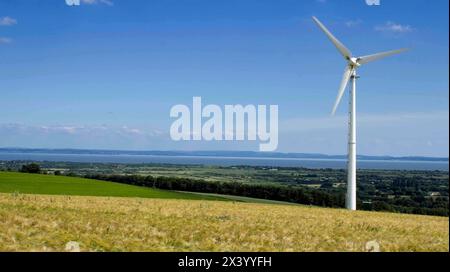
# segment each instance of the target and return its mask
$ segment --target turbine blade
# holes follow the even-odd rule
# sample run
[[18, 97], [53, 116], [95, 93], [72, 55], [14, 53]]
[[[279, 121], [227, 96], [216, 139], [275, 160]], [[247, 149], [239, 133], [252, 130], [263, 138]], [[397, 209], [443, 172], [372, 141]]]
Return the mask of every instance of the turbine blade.
[[344, 73], [341, 83], [336, 100], [334, 106], [333, 105], [332, 115], [335, 115], [335, 113], [340, 102], [343, 96], [345, 90], [348, 84], [350, 78], [353, 72], [353, 68], [349, 66], [347, 66]]
[[366, 64], [373, 61], [379, 60], [386, 57], [401, 53], [406, 51], [410, 49], [406, 48], [403, 48], [403, 49], [396, 50], [369, 55], [358, 58], [358, 63], [362, 65], [362, 64]]
[[349, 49], [344, 46], [325, 26], [315, 17], [314, 16], [312, 17], [315, 22], [322, 30], [327, 36], [330, 40], [336, 47], [340, 52], [346, 59], [350, 59], [352, 56], [352, 54]]

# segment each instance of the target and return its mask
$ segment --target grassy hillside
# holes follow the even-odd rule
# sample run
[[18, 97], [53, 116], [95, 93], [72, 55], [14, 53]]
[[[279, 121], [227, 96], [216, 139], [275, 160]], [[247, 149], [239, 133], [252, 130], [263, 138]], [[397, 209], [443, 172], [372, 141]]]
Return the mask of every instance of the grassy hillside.
[[188, 193], [206, 196], [216, 197], [220, 197], [220, 198], [232, 201], [241, 202], [252, 203], [267, 204], [288, 205], [303, 205], [291, 202], [280, 201], [265, 199], [256, 198], [240, 196], [230, 195], [216, 194], [210, 193], [190, 192]]
[[39, 194], [54, 195], [69, 195], [92, 196], [107, 196], [130, 197], [155, 198], [187, 199], [225, 200], [217, 196], [200, 195], [147, 188], [123, 184], [72, 177], [32, 174], [9, 172], [0, 172], [0, 192], [7, 193]]
[[53, 196], [5, 194], [0, 193], [0, 251], [64, 251], [67, 243], [73, 241], [79, 243], [81, 251], [365, 251], [367, 241], [378, 241], [381, 251], [449, 251], [449, 218], [386, 213], [362, 212], [350, 212], [345, 210], [317, 208], [301, 206], [227, 202], [221, 201], [199, 201], [156, 199], [71, 196]]
[[[116, 183], [61, 176], [0, 172], [0, 251], [64, 251], [67, 243], [73, 241], [79, 243], [82, 251], [365, 251], [367, 241], [378, 241], [381, 251], [449, 251], [449, 218], [386, 213], [354, 212], [337, 209], [328, 209], [294, 205], [280, 205], [276, 202], [244, 203], [257, 200], [206, 194], [196, 194], [159, 190]], [[216, 200], [234, 200], [232, 201], [188, 201], [193, 200]]]

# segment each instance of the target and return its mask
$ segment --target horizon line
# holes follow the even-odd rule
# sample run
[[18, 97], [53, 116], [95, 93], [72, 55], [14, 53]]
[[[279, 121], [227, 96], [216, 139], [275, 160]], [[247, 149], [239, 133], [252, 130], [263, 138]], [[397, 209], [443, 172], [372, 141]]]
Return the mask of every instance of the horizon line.
[[[59, 148], [37, 147], [0, 147], [0, 151], [3, 150], [13, 149], [20, 150], [43, 150], [62, 151], [66, 150], [79, 151], [98, 151], [121, 152], [169, 152], [192, 153], [208, 152], [210, 153], [214, 152], [229, 153], [252, 153], [260, 155], [260, 154], [275, 155], [275, 154], [282, 155], [308, 155], [315, 156], [338, 157], [345, 157], [348, 155], [342, 154], [331, 154], [319, 153], [297, 152], [285, 152], [279, 151], [265, 152], [254, 150], [163, 150], [127, 149], [110, 149], [98, 148], [100, 149], [92, 148]], [[377, 155], [357, 154], [357, 156], [362, 157], [371, 157], [378, 158], [382, 157], [394, 159], [411, 158], [421, 158], [432, 159], [449, 160], [449, 156], [438, 156], [416, 155]]]

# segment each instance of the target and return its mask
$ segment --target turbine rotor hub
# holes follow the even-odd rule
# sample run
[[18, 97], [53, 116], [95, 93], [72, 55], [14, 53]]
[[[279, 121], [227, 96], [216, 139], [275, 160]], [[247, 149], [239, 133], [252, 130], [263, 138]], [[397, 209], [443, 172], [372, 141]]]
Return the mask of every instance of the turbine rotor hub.
[[357, 68], [361, 66], [361, 64], [359, 62], [359, 58], [351, 57], [353, 58], [349, 58], [348, 61], [351, 66]]

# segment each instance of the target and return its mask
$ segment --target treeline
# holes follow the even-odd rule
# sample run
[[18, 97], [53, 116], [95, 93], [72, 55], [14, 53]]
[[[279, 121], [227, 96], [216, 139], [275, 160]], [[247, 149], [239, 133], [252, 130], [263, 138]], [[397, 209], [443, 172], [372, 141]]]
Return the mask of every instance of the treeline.
[[320, 190], [310, 189], [307, 188], [265, 184], [248, 184], [240, 182], [216, 182], [186, 178], [166, 177], [141, 176], [137, 175], [109, 175], [96, 174], [92, 175], [84, 175], [85, 178], [109, 181], [147, 187], [169, 190], [185, 191], [231, 195], [290, 202], [307, 205], [312, 205], [324, 207], [344, 207], [345, 201], [345, 196], [341, 193], [331, 193]]
[[21, 165], [23, 166], [20, 168], [20, 172], [25, 173], [37, 174], [41, 173], [41, 169], [39, 165], [35, 163], [32, 163], [30, 164]]
[[365, 210], [383, 211], [404, 213], [413, 214], [418, 214], [440, 216], [449, 216], [449, 208], [448, 197], [435, 197], [437, 198], [426, 197], [422, 195], [418, 195], [416, 196], [407, 198], [399, 197], [390, 198], [387, 196], [380, 197], [376, 197], [372, 199], [372, 203], [368, 204], [363, 203], [361, 208]]

